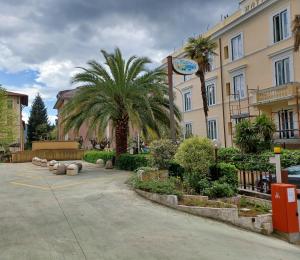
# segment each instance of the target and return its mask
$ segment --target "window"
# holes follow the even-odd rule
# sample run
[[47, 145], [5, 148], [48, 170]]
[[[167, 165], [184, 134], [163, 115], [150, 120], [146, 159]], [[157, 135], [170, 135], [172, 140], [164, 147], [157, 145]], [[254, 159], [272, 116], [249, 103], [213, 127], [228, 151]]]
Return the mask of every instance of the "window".
[[214, 54], [212, 53], [211, 52], [208, 56], [209, 67], [209, 71], [211, 71], [215, 69], [214, 58]]
[[278, 127], [280, 139], [287, 139], [295, 137], [294, 121], [293, 111], [283, 110], [282, 110], [278, 112]]
[[229, 51], [228, 46], [225, 46], [224, 49], [224, 58], [227, 59], [229, 58]]
[[185, 92], [184, 95], [184, 111], [187, 112], [185, 111], [190, 111], [191, 109], [191, 91], [187, 91], [189, 92]]
[[276, 84], [277, 86], [289, 83], [291, 81], [290, 70], [290, 58], [288, 57], [281, 60], [276, 61], [275, 64], [275, 70]]
[[231, 39], [231, 50], [232, 60], [236, 60], [242, 57], [243, 57], [243, 47], [242, 34], [239, 34], [239, 35]]
[[245, 90], [245, 83], [244, 74], [242, 73], [233, 77], [233, 91], [234, 99], [237, 100], [241, 99], [246, 97]]
[[278, 42], [287, 38], [288, 38], [289, 34], [289, 28], [288, 15], [288, 11], [286, 10], [283, 11], [273, 16], [273, 35], [274, 43]]
[[208, 83], [206, 87], [207, 98], [208, 106], [211, 106], [216, 104], [216, 92], [215, 83]]
[[208, 120], [208, 137], [213, 140], [213, 139], [217, 139], [217, 124], [216, 120]]
[[185, 126], [185, 138], [188, 138], [192, 136], [192, 123], [186, 123]]

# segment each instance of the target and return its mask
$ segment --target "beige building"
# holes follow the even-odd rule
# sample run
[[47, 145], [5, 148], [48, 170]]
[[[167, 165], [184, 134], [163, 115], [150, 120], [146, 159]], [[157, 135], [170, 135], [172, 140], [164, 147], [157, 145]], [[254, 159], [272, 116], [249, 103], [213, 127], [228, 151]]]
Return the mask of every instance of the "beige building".
[[14, 142], [10, 145], [10, 149], [12, 152], [19, 151], [23, 151], [24, 149], [25, 137], [24, 131], [25, 133], [25, 123], [22, 119], [22, 111], [23, 107], [28, 106], [28, 96], [23, 94], [8, 91], [7, 93], [8, 97], [8, 109], [12, 109], [15, 111], [15, 115], [13, 125], [12, 125], [15, 138]]
[[[208, 134], [210, 138], [219, 140], [223, 146], [231, 146], [233, 142], [235, 124], [244, 118], [250, 118], [264, 112], [274, 119], [277, 131], [274, 137], [278, 142], [292, 145], [299, 142], [300, 117], [299, 110], [300, 66], [300, 54], [293, 51], [294, 41], [291, 28], [293, 20], [296, 14], [300, 14], [300, 0], [242, 0], [239, 4], [239, 10], [222, 21], [202, 36], [209, 36], [218, 44], [217, 55], [211, 58], [211, 71], [206, 74], [206, 84], [209, 107], [208, 122]], [[205, 120], [203, 110], [200, 84], [200, 80], [195, 76], [182, 76], [174, 73], [173, 78], [176, 96], [175, 101], [183, 113], [183, 127], [186, 135], [192, 134], [201, 136], [205, 136]], [[184, 48], [173, 53], [173, 57], [184, 57]]]

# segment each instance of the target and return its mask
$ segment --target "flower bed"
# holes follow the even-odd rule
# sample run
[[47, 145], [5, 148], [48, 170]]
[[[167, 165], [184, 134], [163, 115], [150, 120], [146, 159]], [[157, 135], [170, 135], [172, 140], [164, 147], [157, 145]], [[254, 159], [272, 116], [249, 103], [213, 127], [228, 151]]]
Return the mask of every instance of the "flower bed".
[[[209, 201], [208, 197], [202, 196], [198, 196], [182, 195], [179, 201], [177, 195], [168, 195], [152, 193], [137, 189], [135, 189], [138, 194], [150, 200], [169, 207], [182, 211], [193, 214], [198, 216], [210, 218], [232, 224], [239, 227], [259, 233], [270, 235], [273, 231], [272, 218], [272, 214], [258, 214], [254, 217], [247, 217], [239, 215], [239, 211], [238, 206], [233, 204], [227, 203], [220, 201]], [[179, 204], [185, 201], [189, 204], [197, 204], [200, 206], [191, 206]]]

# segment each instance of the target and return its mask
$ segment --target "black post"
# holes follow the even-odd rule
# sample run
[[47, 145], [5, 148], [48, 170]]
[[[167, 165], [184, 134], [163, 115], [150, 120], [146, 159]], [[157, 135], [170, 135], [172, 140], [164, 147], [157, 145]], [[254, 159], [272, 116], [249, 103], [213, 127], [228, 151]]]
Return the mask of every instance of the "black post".
[[176, 140], [176, 134], [175, 123], [174, 110], [174, 106], [173, 87], [173, 67], [172, 56], [168, 56], [167, 58], [168, 64], [168, 77], [169, 95], [169, 100], [170, 118], [170, 135], [171, 139], [175, 144]]

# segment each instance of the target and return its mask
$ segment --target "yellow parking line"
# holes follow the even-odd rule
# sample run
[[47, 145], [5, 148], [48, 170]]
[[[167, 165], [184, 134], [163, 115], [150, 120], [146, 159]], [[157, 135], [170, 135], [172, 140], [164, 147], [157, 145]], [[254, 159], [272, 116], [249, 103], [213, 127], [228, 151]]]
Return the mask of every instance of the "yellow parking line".
[[49, 190], [49, 188], [44, 186], [32, 185], [23, 183], [15, 182], [10, 182], [11, 184], [23, 186], [33, 188], [35, 188], [43, 190]]
[[61, 189], [62, 188], [74, 186], [87, 183], [88, 182], [80, 182], [78, 183], [74, 183], [63, 185], [58, 186], [60, 185], [57, 186], [51, 186], [53, 190], [54, 189]]

